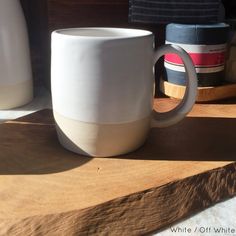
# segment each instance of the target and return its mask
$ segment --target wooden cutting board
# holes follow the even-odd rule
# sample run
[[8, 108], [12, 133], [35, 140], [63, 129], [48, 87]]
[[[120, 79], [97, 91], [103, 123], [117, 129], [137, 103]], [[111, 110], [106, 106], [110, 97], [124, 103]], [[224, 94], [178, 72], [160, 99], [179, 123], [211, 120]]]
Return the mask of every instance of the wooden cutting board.
[[[150, 136], [144, 146], [132, 153], [112, 158], [90, 158], [74, 154], [62, 148], [58, 142], [51, 110], [44, 110], [16, 120], [5, 123], [0, 125], [0, 235], [12, 235], [16, 236], [41, 235], [47, 236], [70, 235], [141, 235], [164, 227], [182, 218], [190, 215], [222, 200], [236, 195], [236, 120], [236, 104], [227, 104], [195, 105], [193, 111], [185, 120], [170, 128], [160, 129], [153, 127], [150, 132]], [[161, 99], [155, 102], [155, 107], [162, 110], [175, 106], [177, 102], [169, 99]]]

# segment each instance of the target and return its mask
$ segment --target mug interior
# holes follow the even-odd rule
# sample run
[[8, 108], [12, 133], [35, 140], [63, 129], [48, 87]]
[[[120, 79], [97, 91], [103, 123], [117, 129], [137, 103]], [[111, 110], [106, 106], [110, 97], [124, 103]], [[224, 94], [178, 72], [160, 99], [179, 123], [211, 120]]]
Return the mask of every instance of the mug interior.
[[95, 38], [93, 37], [104, 38], [121, 38], [140, 37], [145, 36], [152, 35], [152, 32], [145, 30], [136, 29], [120, 28], [104, 28], [102, 27], [94, 28], [90, 27], [92, 28], [73, 28], [56, 30], [55, 33], [70, 36], [90, 37]]

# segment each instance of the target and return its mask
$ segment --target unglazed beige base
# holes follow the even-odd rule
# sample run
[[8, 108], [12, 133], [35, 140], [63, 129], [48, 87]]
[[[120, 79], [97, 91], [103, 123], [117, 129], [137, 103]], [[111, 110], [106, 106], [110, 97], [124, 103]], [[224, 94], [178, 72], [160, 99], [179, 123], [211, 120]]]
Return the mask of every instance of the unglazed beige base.
[[61, 115], [54, 111], [54, 117], [57, 125], [56, 126], [59, 140], [62, 145], [67, 149], [76, 153], [90, 156], [99, 157], [105, 157], [118, 155], [130, 152], [138, 148], [144, 143], [149, 131], [150, 127], [150, 117], [133, 122], [129, 123], [117, 124], [102, 124], [90, 123], [82, 122], [67, 118]]
[[18, 107], [26, 104], [30, 102], [33, 98], [33, 87], [32, 80], [26, 80], [25, 82], [16, 84], [14, 85], [1, 85], [0, 83], [0, 109], [10, 109]]

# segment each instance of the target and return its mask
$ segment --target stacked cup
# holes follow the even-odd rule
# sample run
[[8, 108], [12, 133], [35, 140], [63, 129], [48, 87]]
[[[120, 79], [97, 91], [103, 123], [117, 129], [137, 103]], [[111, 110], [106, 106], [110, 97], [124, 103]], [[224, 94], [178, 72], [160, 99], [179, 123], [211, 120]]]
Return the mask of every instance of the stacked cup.
[[[166, 44], [171, 44], [180, 46], [187, 51], [191, 58], [194, 64], [197, 73], [198, 81], [198, 86], [201, 87], [216, 86], [221, 84], [223, 80], [224, 76], [225, 55], [226, 53], [229, 28], [228, 24], [222, 23], [201, 25], [193, 24], [178, 24], [172, 23], [167, 25], [166, 30]], [[166, 73], [164, 77], [165, 80], [171, 83], [179, 85], [186, 85], [186, 79], [184, 66], [182, 60], [177, 56], [173, 54], [169, 54], [165, 56], [165, 60], [164, 64]]]

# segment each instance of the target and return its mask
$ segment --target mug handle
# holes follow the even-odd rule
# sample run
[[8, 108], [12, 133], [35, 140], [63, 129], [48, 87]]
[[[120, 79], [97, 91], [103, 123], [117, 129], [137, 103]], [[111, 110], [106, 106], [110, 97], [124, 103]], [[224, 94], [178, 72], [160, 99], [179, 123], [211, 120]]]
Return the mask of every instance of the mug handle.
[[189, 113], [193, 106], [196, 100], [198, 82], [197, 84], [197, 77], [194, 65], [190, 57], [186, 51], [180, 47], [176, 45], [173, 45], [167, 44], [158, 48], [158, 49], [154, 54], [154, 65], [159, 59], [159, 58], [166, 54], [171, 53], [178, 54], [176, 55], [180, 56], [183, 61], [187, 76], [187, 80], [185, 93], [183, 98], [181, 102], [174, 109], [167, 112], [160, 113], [154, 110], [153, 111], [153, 116], [154, 120], [152, 125], [156, 127], [167, 127], [177, 123], [180, 121]]

